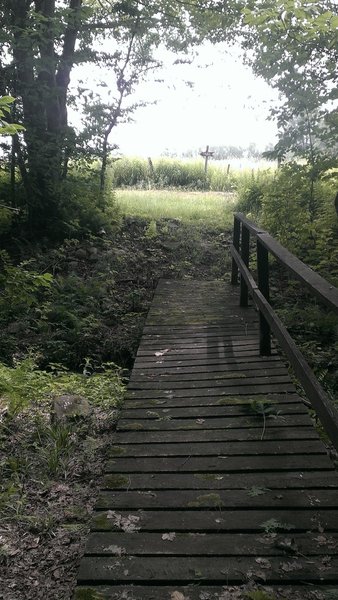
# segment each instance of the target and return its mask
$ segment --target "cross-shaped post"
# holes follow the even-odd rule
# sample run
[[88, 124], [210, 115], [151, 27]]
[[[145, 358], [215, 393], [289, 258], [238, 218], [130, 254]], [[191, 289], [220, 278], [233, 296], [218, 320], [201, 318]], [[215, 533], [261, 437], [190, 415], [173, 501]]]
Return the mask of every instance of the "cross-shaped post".
[[209, 158], [213, 156], [214, 155], [214, 151], [209, 151], [209, 145], [207, 145], [205, 151], [200, 152], [200, 154], [205, 160], [205, 177], [207, 174], [208, 162]]

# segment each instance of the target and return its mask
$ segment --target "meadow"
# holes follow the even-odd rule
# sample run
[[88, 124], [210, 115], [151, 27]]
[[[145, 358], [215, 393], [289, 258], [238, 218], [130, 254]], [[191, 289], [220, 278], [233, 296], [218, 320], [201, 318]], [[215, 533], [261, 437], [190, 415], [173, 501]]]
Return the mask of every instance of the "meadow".
[[171, 219], [178, 219], [187, 224], [207, 225], [216, 229], [228, 229], [231, 225], [237, 195], [233, 193], [207, 192], [180, 190], [161, 190], [117, 189], [116, 194], [117, 205], [125, 216], [135, 216], [157, 221], [164, 218]]

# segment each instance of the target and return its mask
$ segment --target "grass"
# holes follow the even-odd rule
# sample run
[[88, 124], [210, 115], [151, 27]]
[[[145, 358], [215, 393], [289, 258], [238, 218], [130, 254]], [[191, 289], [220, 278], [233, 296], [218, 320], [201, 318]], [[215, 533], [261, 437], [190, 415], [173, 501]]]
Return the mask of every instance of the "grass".
[[232, 222], [232, 218], [236, 196], [231, 193], [166, 190], [148, 190], [120, 189], [116, 191], [117, 202], [123, 214], [130, 216], [134, 216], [143, 217], [152, 220], [158, 220], [162, 218], [167, 218], [178, 219], [187, 224], [206, 225], [222, 229], [227, 228]]

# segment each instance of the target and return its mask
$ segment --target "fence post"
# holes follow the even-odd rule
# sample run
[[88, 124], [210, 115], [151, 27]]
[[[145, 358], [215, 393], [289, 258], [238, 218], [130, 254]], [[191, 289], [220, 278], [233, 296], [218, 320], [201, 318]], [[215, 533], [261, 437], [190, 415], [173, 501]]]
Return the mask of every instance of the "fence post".
[[[238, 252], [239, 252], [240, 246], [240, 240], [241, 224], [238, 218], [234, 214], [234, 218], [233, 241], [233, 245]], [[233, 257], [232, 262], [231, 284], [235, 285], [238, 284], [238, 267], [236, 262], [234, 258]]]
[[[257, 241], [257, 265], [258, 287], [266, 299], [269, 302], [269, 263], [268, 250], [263, 245], [258, 236]], [[260, 354], [264, 356], [271, 356], [271, 332], [269, 324], [261, 312], [259, 310], [260, 334]]]
[[[242, 222], [242, 228], [241, 251], [241, 257], [245, 265], [249, 268], [250, 237], [250, 233], [249, 231]], [[240, 307], [248, 307], [248, 288], [243, 277], [241, 275], [240, 282]]]

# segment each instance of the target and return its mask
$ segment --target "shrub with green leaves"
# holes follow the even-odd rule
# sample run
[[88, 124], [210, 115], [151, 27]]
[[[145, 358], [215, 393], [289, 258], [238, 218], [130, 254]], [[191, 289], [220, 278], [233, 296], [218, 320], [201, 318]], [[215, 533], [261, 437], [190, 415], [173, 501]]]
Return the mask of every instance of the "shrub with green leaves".
[[0, 281], [0, 319], [6, 321], [19, 315], [27, 313], [33, 306], [36, 306], [43, 301], [50, 290], [53, 280], [53, 276], [49, 273], [41, 273], [29, 268], [33, 261], [25, 261], [16, 266], [11, 261], [6, 251], [0, 251], [0, 262], [1, 266]]

